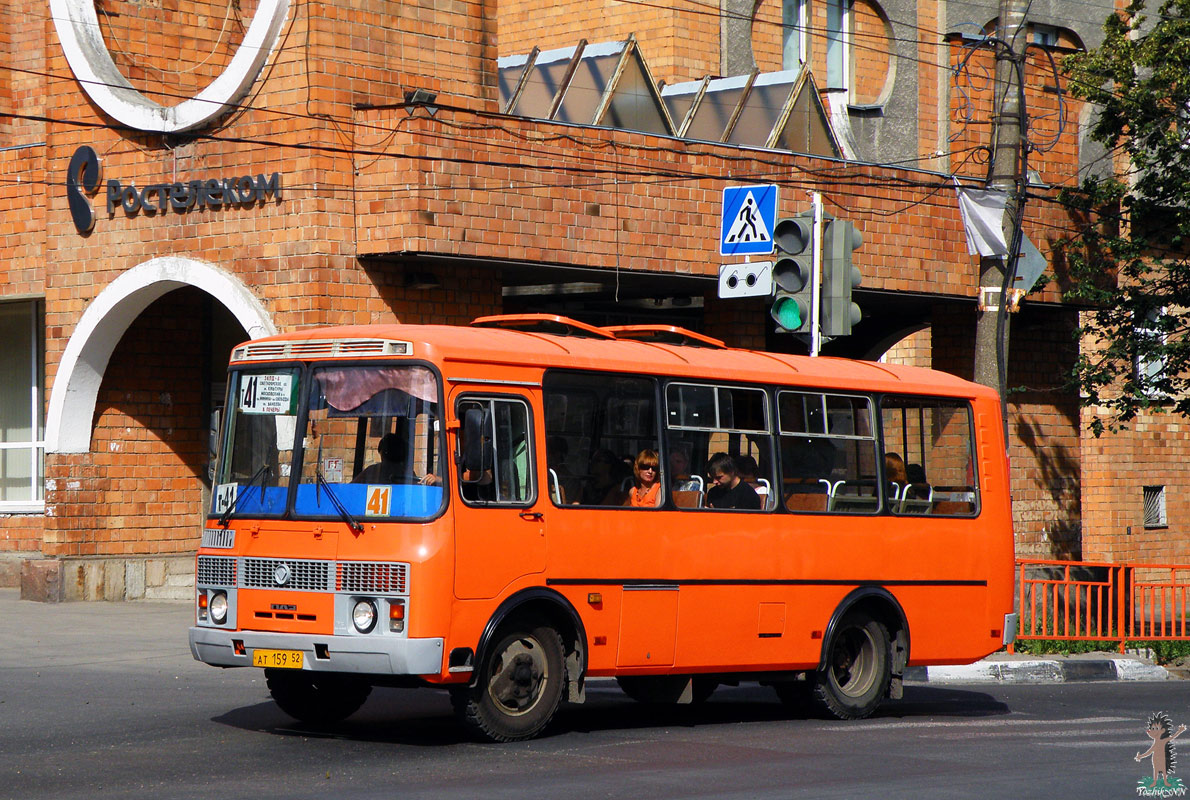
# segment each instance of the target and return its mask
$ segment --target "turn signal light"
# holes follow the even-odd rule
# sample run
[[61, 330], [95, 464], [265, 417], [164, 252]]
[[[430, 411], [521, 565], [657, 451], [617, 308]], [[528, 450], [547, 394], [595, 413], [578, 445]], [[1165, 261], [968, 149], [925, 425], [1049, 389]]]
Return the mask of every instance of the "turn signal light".
[[208, 598], [205, 592], [199, 592], [197, 596], [198, 618], [201, 622], [207, 620], [208, 604]]
[[405, 621], [405, 607], [403, 602], [399, 601], [390, 602], [389, 608], [390, 626], [390, 631], [398, 633], [403, 632]]

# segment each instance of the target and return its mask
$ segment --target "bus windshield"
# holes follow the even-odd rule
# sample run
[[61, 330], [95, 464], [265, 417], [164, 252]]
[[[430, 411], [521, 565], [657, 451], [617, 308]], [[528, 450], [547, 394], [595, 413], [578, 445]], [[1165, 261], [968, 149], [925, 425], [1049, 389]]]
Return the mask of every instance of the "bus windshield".
[[[300, 390], [298, 368], [234, 372], [225, 446], [212, 512], [221, 515], [281, 515], [289, 508], [292, 471], [301, 463], [292, 495], [292, 517], [332, 517], [349, 521], [380, 518], [423, 519], [437, 514], [445, 500], [442, 483], [444, 473], [438, 382], [432, 370], [422, 366], [379, 366], [331, 365], [314, 367]], [[304, 430], [297, 436], [298, 411], [304, 411]], [[305, 409], [299, 409], [299, 397], [305, 400]]]

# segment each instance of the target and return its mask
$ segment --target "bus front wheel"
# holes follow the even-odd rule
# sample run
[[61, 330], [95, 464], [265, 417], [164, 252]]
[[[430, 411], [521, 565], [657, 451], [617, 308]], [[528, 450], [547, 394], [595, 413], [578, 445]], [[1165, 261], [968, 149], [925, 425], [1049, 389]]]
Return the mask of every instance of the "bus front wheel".
[[862, 612], [851, 612], [841, 619], [826, 656], [824, 669], [814, 675], [812, 697], [823, 710], [838, 719], [860, 719], [871, 715], [887, 694], [891, 678], [889, 633], [884, 625]]
[[562, 641], [557, 631], [545, 624], [515, 625], [498, 637], [481, 665], [477, 680], [471, 685], [452, 690], [451, 697], [456, 713], [465, 726], [480, 737], [497, 742], [510, 742], [532, 738], [541, 732], [551, 720], [561, 703], [564, 680], [564, 657]]
[[333, 723], [345, 719], [360, 708], [371, 692], [371, 685], [346, 675], [282, 669], [265, 669], [265, 676], [267, 686], [275, 702], [282, 711], [300, 721], [321, 724]]

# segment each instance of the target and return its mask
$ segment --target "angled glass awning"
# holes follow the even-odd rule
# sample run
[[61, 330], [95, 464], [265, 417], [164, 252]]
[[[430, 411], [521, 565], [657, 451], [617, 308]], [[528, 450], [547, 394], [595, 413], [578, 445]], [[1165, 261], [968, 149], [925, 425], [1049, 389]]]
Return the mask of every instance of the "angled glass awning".
[[499, 58], [498, 66], [502, 108], [504, 112], [519, 116], [639, 131], [673, 136], [674, 126], [634, 38], [624, 41], [589, 44], [584, 40], [574, 47]]
[[692, 139], [834, 157], [844, 157], [811, 72], [804, 65], [802, 69], [690, 81], [658, 88], [633, 36], [625, 41], [588, 44], [586, 39], [571, 47], [499, 58], [498, 77], [502, 112], [517, 116], [629, 130]]
[[843, 156], [811, 72], [804, 66], [801, 70], [764, 73], [756, 71], [748, 75], [688, 82], [662, 87], [662, 98], [678, 126], [678, 135], [687, 138], [837, 157]]

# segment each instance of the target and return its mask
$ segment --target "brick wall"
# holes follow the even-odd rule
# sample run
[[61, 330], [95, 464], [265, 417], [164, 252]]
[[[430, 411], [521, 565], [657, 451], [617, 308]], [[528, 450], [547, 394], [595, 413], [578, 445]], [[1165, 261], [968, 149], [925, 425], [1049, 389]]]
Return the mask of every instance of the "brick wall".
[[[23, 26], [12, 13], [0, 31], [20, 72], [10, 70], [0, 91], [4, 108], [57, 120], [49, 124], [9, 119], [0, 134], [43, 146], [0, 153], [0, 297], [32, 293], [46, 296], [47, 386], [83, 311], [115, 277], [156, 256], [186, 256], [229, 270], [259, 298], [280, 329], [386, 320], [463, 322], [502, 309], [501, 277], [492, 260], [705, 275], [717, 273], [721, 188], [745, 175], [781, 175], [788, 203], [804, 208], [808, 190], [823, 191], [829, 211], [856, 222], [866, 242], [855, 255], [869, 288], [973, 296], [975, 263], [967, 254], [953, 194], [899, 170], [676, 141], [667, 138], [494, 118], [496, 42], [501, 54], [620, 38], [635, 30], [656, 77], [672, 81], [719, 72], [718, 8], [663, 9], [628, 3], [502, 4], [497, 22], [494, 0], [392, 2], [343, 0], [294, 6], [279, 47], [239, 112], [194, 136], [165, 137], [116, 131], [71, 79], [46, 80], [37, 74], [70, 75], [50, 23]], [[91, 453], [49, 456], [45, 552], [59, 556], [181, 552], [193, 547], [206, 449], [205, 424], [192, 385], [202, 375], [185, 358], [194, 347], [193, 293], [164, 298], [139, 319], [114, 354], [100, 391]], [[239, 8], [209, 4], [205, 18], [173, 10], [121, 2], [105, 5], [105, 33], [126, 43], [124, 67], [136, 84], [157, 97], [203, 86], [226, 60], [252, 4]], [[106, 179], [137, 185], [282, 172], [283, 198], [250, 207], [107, 215], [102, 190], [93, 200], [99, 218], [91, 235], [81, 237], [72, 226], [59, 187], [70, 156], [81, 143], [97, 148]], [[1013, 408], [1037, 433], [1038, 449], [1014, 444], [1014, 479], [1028, 480], [1039, 506], [1018, 520], [1030, 536], [1069, 512], [1033, 460], [1045, 451], [1052, 430], [1064, 448], [1072, 423], [1062, 403], [1039, 394]], [[704, 329], [735, 346], [764, 347], [764, 303], [726, 303], [707, 297]], [[971, 318], [934, 319], [932, 346], [935, 366], [969, 375]], [[779, 68], [779, 4], [764, 3], [753, 35], [762, 70]], [[444, 107], [433, 117], [399, 108], [357, 108], [398, 103], [412, 87], [436, 90]], [[26, 518], [6, 528], [1, 549], [33, 549], [39, 525]], [[405, 287], [408, 271], [433, 271], [442, 287], [428, 291]], [[181, 58], [171, 63], [159, 56], [173, 40], [181, 43]], [[44, 20], [44, 7], [27, 3], [17, 8]], [[875, 25], [860, 2], [860, 27]], [[826, 57], [820, 36], [814, 40], [815, 60]], [[1047, 207], [1036, 212], [1041, 223], [1055, 218]]]
[[[1125, 432], [1107, 433], [1097, 439], [1087, 435], [1082, 443], [1085, 530], [1083, 545], [1086, 559], [1159, 563], [1190, 563], [1190, 499], [1190, 459], [1186, 458], [1185, 443], [1190, 435], [1190, 422], [1173, 414], [1146, 413], [1137, 418]], [[1165, 526], [1146, 528], [1143, 499], [1145, 486], [1164, 487], [1167, 522]], [[1098, 413], [1092, 408], [1083, 412], [1084, 422], [1089, 423]]]
[[207, 434], [202, 394], [205, 372], [202, 293], [196, 289], [184, 289], [169, 293], [146, 309], [133, 323], [111, 357], [98, 394], [90, 453], [67, 457], [51, 457], [46, 500], [47, 513], [59, 535], [46, 555], [96, 555], [159, 554], [194, 550], [201, 525], [200, 499], [206, 466]]

